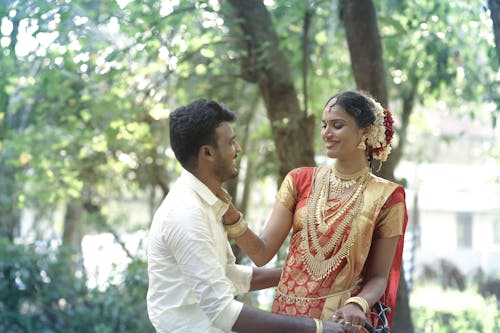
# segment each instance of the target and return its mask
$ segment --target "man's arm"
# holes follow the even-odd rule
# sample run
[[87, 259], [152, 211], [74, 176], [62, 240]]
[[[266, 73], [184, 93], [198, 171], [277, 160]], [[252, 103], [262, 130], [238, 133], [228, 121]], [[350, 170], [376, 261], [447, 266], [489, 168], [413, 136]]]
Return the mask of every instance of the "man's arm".
[[250, 291], [252, 291], [264, 289], [277, 286], [282, 272], [282, 268], [263, 268], [253, 267], [252, 279], [250, 285]]
[[[283, 332], [292, 333], [313, 333], [318, 332], [316, 328], [316, 324], [314, 320], [310, 318], [284, 315], [267, 312], [253, 308], [247, 305], [243, 305], [241, 312], [231, 330], [241, 333], [253, 333], [257, 332], [262, 333], [279, 333]], [[336, 322], [322, 320], [321, 323], [323, 327], [323, 333], [344, 333], [344, 327]]]

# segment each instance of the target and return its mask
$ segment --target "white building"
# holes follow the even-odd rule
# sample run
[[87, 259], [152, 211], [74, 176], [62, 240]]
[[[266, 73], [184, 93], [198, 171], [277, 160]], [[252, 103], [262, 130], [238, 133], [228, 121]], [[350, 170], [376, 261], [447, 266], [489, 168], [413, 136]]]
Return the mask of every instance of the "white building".
[[500, 168], [496, 162], [489, 165], [424, 164], [417, 165], [402, 162], [396, 173], [396, 177], [405, 177], [409, 182], [407, 192], [407, 203], [409, 216], [407, 249], [405, 248], [407, 263], [411, 248], [415, 248], [413, 266], [417, 272], [425, 264], [433, 266], [440, 259], [450, 260], [464, 274], [473, 273], [480, 269], [489, 274], [500, 274]]

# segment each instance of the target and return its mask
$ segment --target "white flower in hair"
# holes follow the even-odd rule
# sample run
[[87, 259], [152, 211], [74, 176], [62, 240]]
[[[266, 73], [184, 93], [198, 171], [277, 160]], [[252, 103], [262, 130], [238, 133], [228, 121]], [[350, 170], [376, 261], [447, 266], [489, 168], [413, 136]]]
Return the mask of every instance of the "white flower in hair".
[[393, 136], [393, 120], [390, 112], [382, 107], [380, 103], [371, 98], [370, 99], [374, 106], [375, 121], [374, 122], [367, 138], [368, 147], [373, 155], [374, 158], [383, 162], [386, 161], [391, 151], [390, 143]]

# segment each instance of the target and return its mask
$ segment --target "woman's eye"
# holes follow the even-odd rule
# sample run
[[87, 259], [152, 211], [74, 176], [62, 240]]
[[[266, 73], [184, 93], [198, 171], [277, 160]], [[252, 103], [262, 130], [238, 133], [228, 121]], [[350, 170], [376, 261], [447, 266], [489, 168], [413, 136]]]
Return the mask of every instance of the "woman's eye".
[[343, 124], [339, 123], [334, 123], [333, 126], [335, 129], [341, 129], [343, 126]]

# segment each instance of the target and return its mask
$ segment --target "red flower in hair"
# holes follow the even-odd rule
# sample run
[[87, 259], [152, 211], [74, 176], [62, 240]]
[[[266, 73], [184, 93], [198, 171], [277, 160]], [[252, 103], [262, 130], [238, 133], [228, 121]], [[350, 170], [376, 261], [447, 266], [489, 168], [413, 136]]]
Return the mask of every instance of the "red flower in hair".
[[394, 121], [392, 115], [389, 111], [388, 109], [384, 109], [384, 124], [385, 128], [386, 144], [389, 145], [392, 140], [394, 134], [394, 130], [393, 127]]

